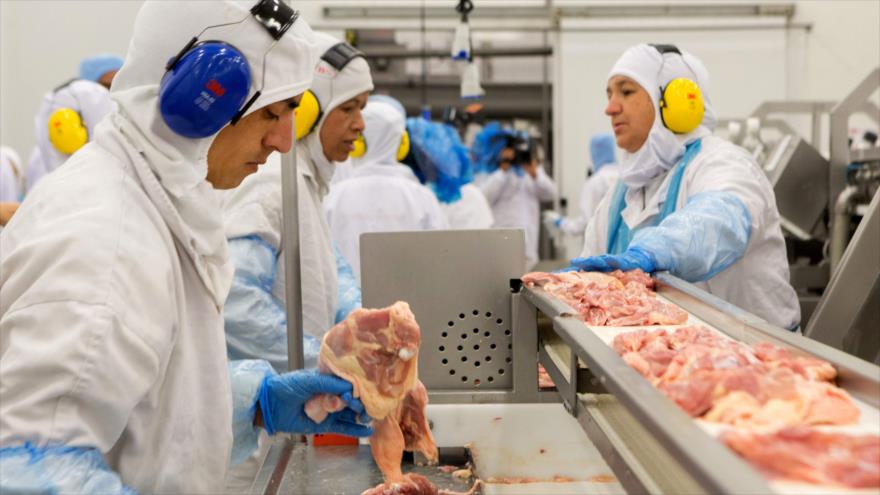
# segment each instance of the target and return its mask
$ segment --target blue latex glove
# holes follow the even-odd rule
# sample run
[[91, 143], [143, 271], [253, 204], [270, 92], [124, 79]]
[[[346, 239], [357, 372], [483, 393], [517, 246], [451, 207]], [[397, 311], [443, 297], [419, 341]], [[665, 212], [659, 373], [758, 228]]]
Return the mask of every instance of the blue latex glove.
[[[273, 434], [277, 431], [308, 434], [315, 433], [335, 433], [352, 436], [363, 437], [372, 435], [373, 429], [363, 424], [371, 421], [360, 401], [352, 396], [353, 387], [350, 383], [340, 378], [313, 370], [300, 370], [279, 375], [265, 376], [261, 385], [258, 404], [261, 409], [264, 426], [269, 434]], [[340, 411], [330, 414], [322, 423], [315, 423], [305, 414], [304, 405], [309, 399], [318, 394], [339, 395], [348, 407]]]
[[657, 270], [656, 258], [650, 253], [638, 247], [631, 247], [621, 254], [615, 255], [608, 254], [583, 258], [578, 258], [571, 260], [571, 265], [570, 270], [577, 269], [588, 271], [593, 271], [608, 272], [616, 270], [630, 271], [631, 270], [640, 269], [647, 273], [651, 273]]

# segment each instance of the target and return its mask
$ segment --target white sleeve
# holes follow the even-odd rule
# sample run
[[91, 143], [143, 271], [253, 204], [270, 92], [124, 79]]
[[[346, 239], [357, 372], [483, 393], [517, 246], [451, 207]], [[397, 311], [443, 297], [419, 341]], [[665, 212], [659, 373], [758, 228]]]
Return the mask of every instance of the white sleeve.
[[536, 195], [540, 201], [552, 201], [556, 199], [557, 194], [556, 185], [550, 177], [546, 173], [543, 168], [544, 167], [539, 166], [536, 176], [533, 181], [534, 188]]
[[610, 188], [605, 194], [597, 207], [593, 216], [589, 219], [584, 235], [584, 242], [582, 251], [579, 257], [588, 257], [607, 253], [607, 244], [608, 218], [611, 200], [613, 195], [614, 188]]
[[502, 170], [499, 168], [487, 177], [479, 187], [485, 196], [490, 205], [494, 204], [503, 196], [503, 192], [506, 188], [511, 186], [510, 182], [514, 180], [514, 173]]

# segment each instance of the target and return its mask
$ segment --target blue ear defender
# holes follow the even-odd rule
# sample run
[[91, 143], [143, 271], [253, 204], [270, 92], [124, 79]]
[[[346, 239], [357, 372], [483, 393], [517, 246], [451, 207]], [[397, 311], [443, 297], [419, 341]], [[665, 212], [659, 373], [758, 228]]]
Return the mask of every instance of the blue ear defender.
[[[252, 73], [247, 59], [242, 52], [232, 45], [222, 41], [199, 41], [199, 36], [209, 29], [228, 25], [207, 26], [184, 46], [176, 56], [169, 60], [159, 88], [159, 109], [164, 122], [176, 133], [184, 137], [196, 139], [212, 136], [228, 124], [234, 125], [261, 95], [262, 86], [247, 100], [251, 89]], [[265, 57], [278, 41], [295, 22], [300, 14], [279, 0], [260, 0], [250, 11], [248, 16], [234, 24], [244, 22], [251, 16], [263, 27], [273, 40], [263, 56], [263, 85], [265, 77]]]
[[232, 120], [242, 106], [250, 91], [251, 81], [251, 71], [245, 56], [233, 46], [226, 43], [213, 41], [194, 43], [195, 37], [181, 57], [172, 59], [159, 87], [159, 98], [160, 112], [166, 124], [176, 133], [188, 138], [204, 138], [216, 133]]

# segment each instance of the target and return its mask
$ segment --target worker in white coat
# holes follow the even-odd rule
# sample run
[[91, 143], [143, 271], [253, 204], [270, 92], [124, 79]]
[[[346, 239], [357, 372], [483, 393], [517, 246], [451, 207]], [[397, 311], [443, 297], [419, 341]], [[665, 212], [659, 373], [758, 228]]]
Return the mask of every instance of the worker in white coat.
[[[300, 233], [301, 282], [303, 315], [304, 355], [307, 367], [315, 366], [322, 337], [335, 323], [346, 316], [354, 304], [359, 305], [359, 290], [344, 260], [336, 255], [322, 205], [336, 166], [347, 161], [357, 136], [365, 128], [361, 112], [373, 87], [369, 66], [362, 54], [350, 45], [323, 33], [315, 33], [320, 60], [315, 68], [313, 82], [307, 97], [312, 102], [303, 104], [297, 114], [298, 140], [298, 213]], [[261, 171], [249, 177], [227, 198], [224, 209], [225, 227], [236, 272], [224, 314], [229, 355], [231, 359], [265, 358], [279, 371], [287, 369], [287, 340], [285, 300], [286, 271], [283, 259], [282, 203], [280, 154], [275, 153]], [[355, 291], [355, 302], [345, 295], [347, 291]], [[347, 276], [339, 279], [340, 272]], [[321, 107], [308, 109], [309, 105]]]
[[434, 192], [445, 215], [451, 229], [489, 229], [494, 222], [491, 208], [481, 190], [473, 182], [473, 165], [467, 149], [462, 142], [456, 130], [448, 124], [432, 122], [420, 117], [407, 119], [407, 132], [410, 136], [411, 150], [405, 162], [412, 164], [420, 181], [425, 184]]
[[87, 80], [72, 80], [45, 94], [38, 113], [34, 121], [35, 127], [36, 145], [30, 155], [26, 177], [26, 191], [30, 192], [43, 177], [57, 169], [74, 153], [85, 145], [94, 135], [97, 124], [115, 108], [108, 90], [100, 84]]
[[372, 232], [389, 232], [411, 230], [447, 229], [448, 223], [433, 193], [421, 184], [411, 169], [397, 161], [405, 155], [408, 139], [405, 135], [405, 120], [397, 108], [384, 101], [369, 101], [363, 113], [365, 127], [362, 133], [364, 154], [356, 159], [351, 176], [347, 179], [334, 185], [324, 204], [332, 236], [360, 282], [360, 234]]
[[538, 247], [541, 218], [540, 213], [540, 202], [545, 201], [553, 201], [556, 197], [556, 185], [539, 164], [529, 137], [525, 134], [505, 130], [504, 138], [506, 142], [499, 155], [495, 157], [497, 169], [488, 175], [480, 187], [491, 206], [495, 221], [492, 227], [499, 228], [522, 228], [525, 232], [526, 271], [530, 269], [538, 262]]
[[[246, 457], [255, 446], [260, 426], [270, 433], [330, 431], [367, 436], [370, 430], [356, 421], [363, 404], [351, 398], [351, 385], [345, 380], [311, 371], [275, 374], [266, 361], [228, 362], [221, 312], [233, 277], [216, 189], [235, 187], [273, 152], [291, 149], [294, 108], [302, 92], [310, 86], [315, 57], [310, 27], [280, 0], [253, 2], [146, 2], [137, 15], [127, 60], [114, 81], [112, 95], [119, 107], [98, 125], [93, 140], [39, 186], [22, 205], [0, 240], [0, 491], [70, 493], [219, 493], [230, 464]], [[303, 404], [318, 392], [339, 395], [349, 406], [317, 425], [304, 414]]]
[[583, 237], [586, 226], [604, 195], [616, 184], [619, 176], [619, 168], [616, 164], [615, 152], [616, 144], [613, 135], [606, 133], [601, 133], [593, 136], [590, 141], [590, 153], [592, 165], [592, 172], [583, 185], [580, 194], [578, 204], [579, 210], [576, 215], [564, 217], [557, 212], [550, 210], [544, 212], [545, 223], [550, 231], [559, 231], [571, 236]]
[[618, 146], [623, 150], [619, 184], [604, 197], [587, 228], [582, 258], [571, 261], [575, 267], [585, 270], [641, 269], [647, 272], [666, 270], [749, 312], [783, 328], [795, 329], [801, 319], [797, 297], [789, 282], [789, 269], [773, 190], [761, 169], [745, 150], [711, 134], [717, 121], [709, 96], [708, 72], [698, 58], [671, 45], [640, 44], [627, 50], [612, 68], [607, 83], [608, 102], [605, 112], [611, 120]]

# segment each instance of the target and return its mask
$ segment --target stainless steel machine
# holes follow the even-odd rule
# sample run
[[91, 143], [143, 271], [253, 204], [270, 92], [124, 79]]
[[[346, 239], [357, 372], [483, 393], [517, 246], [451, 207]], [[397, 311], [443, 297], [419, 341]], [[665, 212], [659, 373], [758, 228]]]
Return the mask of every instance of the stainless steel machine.
[[[429, 390], [428, 416], [441, 454], [441, 464], [471, 465], [475, 475], [484, 481], [484, 494], [646, 493], [793, 493], [787, 485], [768, 481], [755, 469], [735, 455], [631, 368], [608, 345], [610, 335], [627, 329], [586, 326], [573, 310], [541, 289], [524, 287], [518, 280], [524, 265], [523, 233], [516, 230], [369, 233], [361, 238], [362, 280], [365, 306], [384, 306], [400, 299], [409, 302], [423, 331], [418, 374]], [[839, 385], [853, 396], [865, 415], [858, 428], [880, 435], [880, 367], [816, 341], [778, 328], [663, 272], [656, 275], [658, 297], [689, 312], [690, 323], [700, 323], [746, 343], [768, 341], [797, 353], [827, 360], [839, 370]], [[382, 481], [366, 446], [319, 447], [276, 439], [250, 493], [325, 493], [356, 494]], [[404, 470], [425, 474], [440, 487], [464, 491], [468, 485], [432, 467], [418, 467], [413, 459], [404, 459]], [[555, 389], [538, 390], [536, 364], [541, 363], [555, 382]]]

